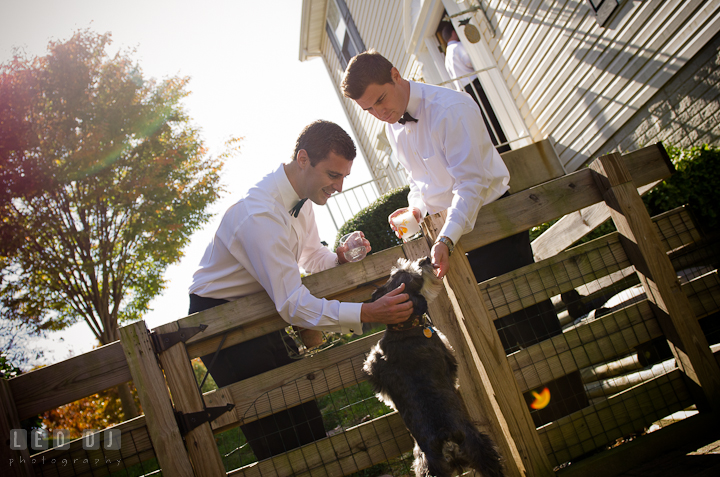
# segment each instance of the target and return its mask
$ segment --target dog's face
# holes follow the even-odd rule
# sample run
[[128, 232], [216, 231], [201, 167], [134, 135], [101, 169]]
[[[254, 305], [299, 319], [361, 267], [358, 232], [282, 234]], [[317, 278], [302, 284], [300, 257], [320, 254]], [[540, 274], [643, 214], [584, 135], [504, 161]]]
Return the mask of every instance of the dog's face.
[[373, 302], [404, 283], [405, 287], [403, 293], [407, 293], [414, 306], [414, 315], [421, 315], [427, 311], [427, 304], [436, 298], [442, 288], [442, 280], [436, 277], [431, 260], [427, 257], [412, 261], [400, 258], [396, 266], [392, 268], [390, 277], [385, 284], [373, 292], [372, 297]]

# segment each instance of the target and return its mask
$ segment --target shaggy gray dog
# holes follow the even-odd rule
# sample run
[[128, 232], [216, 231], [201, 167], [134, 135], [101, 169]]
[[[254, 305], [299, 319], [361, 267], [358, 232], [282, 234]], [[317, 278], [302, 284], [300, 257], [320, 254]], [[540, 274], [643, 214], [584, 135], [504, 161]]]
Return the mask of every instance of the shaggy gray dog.
[[487, 477], [499, 477], [504, 476], [500, 456], [491, 438], [478, 431], [469, 419], [457, 391], [457, 362], [446, 337], [433, 327], [427, 318], [427, 303], [432, 301], [442, 289], [442, 281], [435, 276], [430, 259], [426, 257], [412, 262], [402, 259], [392, 271], [389, 281], [374, 292], [372, 298], [376, 300], [403, 283], [414, 306], [413, 315], [406, 322], [388, 326], [384, 335], [370, 353], [364, 364], [364, 369], [379, 399], [398, 411], [415, 442], [413, 470], [418, 477], [448, 477], [469, 467]]

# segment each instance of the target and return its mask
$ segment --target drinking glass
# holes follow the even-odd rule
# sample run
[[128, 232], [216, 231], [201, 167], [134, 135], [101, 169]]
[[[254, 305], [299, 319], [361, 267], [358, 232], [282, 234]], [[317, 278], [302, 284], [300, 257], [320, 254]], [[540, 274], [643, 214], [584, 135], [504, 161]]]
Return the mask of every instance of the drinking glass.
[[402, 240], [406, 242], [408, 241], [420, 232], [420, 226], [411, 210], [407, 210], [407, 211], [392, 218], [392, 222], [396, 227]]
[[340, 240], [340, 245], [346, 245], [347, 249], [344, 253], [345, 259], [351, 262], [356, 262], [361, 260], [368, 254], [364, 242], [364, 238], [360, 231], [355, 231], [343, 236]]

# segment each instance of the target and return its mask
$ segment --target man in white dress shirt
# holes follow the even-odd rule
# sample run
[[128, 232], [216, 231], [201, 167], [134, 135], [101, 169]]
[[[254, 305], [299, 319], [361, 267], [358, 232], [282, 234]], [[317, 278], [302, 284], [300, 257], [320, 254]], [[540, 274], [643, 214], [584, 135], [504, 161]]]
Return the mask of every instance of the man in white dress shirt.
[[460, 78], [453, 82], [457, 91], [465, 91], [470, 94], [481, 109], [482, 116], [493, 143], [498, 148], [498, 152], [502, 153], [510, 150], [506, 136], [497, 118], [477, 75], [473, 74], [475, 68], [469, 55], [460, 40], [451, 22], [446, 22], [441, 32], [443, 38], [447, 43], [445, 62], [445, 67], [451, 78]]
[[447, 273], [449, 254], [462, 235], [472, 231], [478, 212], [482, 206], [500, 198], [508, 191], [509, 172], [490, 139], [477, 106], [469, 95], [446, 88], [405, 80], [391, 63], [377, 52], [372, 50], [355, 56], [348, 65], [342, 84], [344, 95], [352, 99], [364, 110], [386, 123], [387, 137], [397, 158], [407, 171], [410, 183], [409, 204], [419, 222], [427, 214], [434, 214], [447, 209], [447, 219], [431, 252], [431, 258], [440, 278]]
[[[394, 212], [389, 218], [410, 209], [419, 223], [425, 215], [447, 210], [447, 218], [430, 253], [438, 276], [443, 277], [447, 273], [450, 254], [461, 236], [472, 230], [481, 207], [508, 195], [509, 171], [492, 143], [479, 109], [473, 99], [464, 92], [403, 79], [397, 69], [385, 58], [373, 50], [356, 55], [347, 65], [342, 83], [343, 95], [352, 99], [365, 111], [386, 123], [386, 133], [394, 153], [407, 172], [410, 184], [409, 207]], [[550, 300], [524, 309], [494, 321], [504, 348], [509, 353], [563, 332]], [[534, 262], [528, 232], [526, 231], [466, 253], [478, 283]], [[573, 392], [567, 395], [573, 402], [563, 403], [560, 413], [587, 404], [578, 375], [571, 377]], [[556, 416], [545, 412], [544, 420]]]
[[457, 91], [463, 91], [473, 80], [477, 78], [477, 75], [471, 75], [475, 70], [469, 55], [465, 49], [451, 23], [447, 22], [443, 28], [442, 35], [447, 44], [445, 60], [445, 67], [451, 78], [460, 78], [453, 82]]
[[[305, 128], [298, 138], [292, 161], [281, 165], [248, 191], [247, 195], [227, 210], [193, 277], [190, 293], [190, 314], [264, 290], [268, 293], [281, 317], [290, 324], [306, 329], [361, 334], [363, 322], [398, 323], [409, 318], [413, 307], [401, 287], [374, 303], [343, 303], [314, 297], [302, 283], [299, 266], [310, 272], [318, 272], [346, 262], [341, 246], [335, 254], [321, 244], [311, 203], [323, 205], [333, 193], [341, 191], [344, 178], [349, 175], [356, 152], [352, 140], [342, 128], [328, 121], [316, 121]], [[284, 332], [274, 332], [201, 357], [218, 385], [224, 386], [293, 362], [287, 352], [296, 346]], [[313, 401], [245, 425], [241, 427], [257, 458], [261, 460], [326, 436], [317, 404]]]

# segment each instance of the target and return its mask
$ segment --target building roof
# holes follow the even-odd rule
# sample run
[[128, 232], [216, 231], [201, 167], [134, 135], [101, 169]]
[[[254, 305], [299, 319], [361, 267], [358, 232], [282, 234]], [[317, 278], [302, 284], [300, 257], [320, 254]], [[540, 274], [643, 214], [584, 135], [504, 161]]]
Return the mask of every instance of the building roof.
[[322, 36], [325, 22], [327, 5], [327, 0], [303, 0], [302, 9], [301, 25], [299, 47], [299, 61], [305, 61], [311, 57], [321, 56], [321, 52]]

